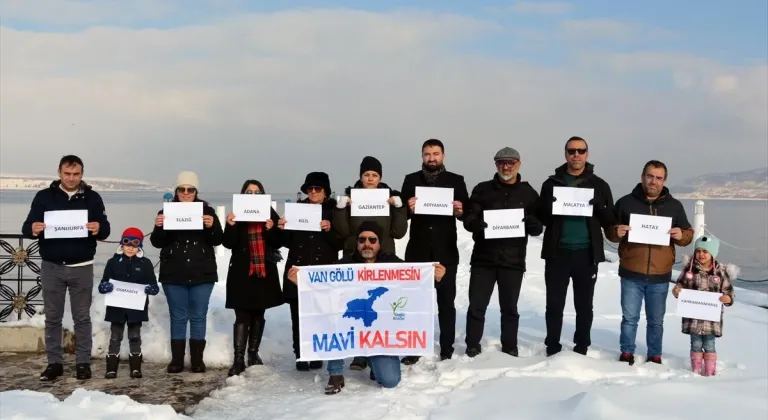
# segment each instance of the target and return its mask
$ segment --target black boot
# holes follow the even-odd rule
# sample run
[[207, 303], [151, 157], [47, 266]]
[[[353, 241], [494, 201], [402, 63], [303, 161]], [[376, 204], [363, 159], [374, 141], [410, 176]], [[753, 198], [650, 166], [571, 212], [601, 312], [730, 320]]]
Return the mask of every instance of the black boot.
[[206, 367], [203, 361], [204, 350], [206, 345], [206, 340], [201, 340], [189, 339], [190, 353], [190, 357], [191, 371], [197, 373], [202, 373], [206, 371]]
[[309, 369], [314, 370], [321, 369], [323, 366], [323, 361], [310, 361], [309, 364]]
[[80, 363], [76, 365], [76, 378], [79, 380], [86, 380], [91, 379], [92, 373], [90, 367], [90, 363]]
[[119, 354], [108, 354], [106, 358], [106, 368], [105, 379], [112, 379], [116, 378], [119, 361]]
[[186, 340], [182, 339], [171, 339], [171, 345], [172, 359], [167, 368], [167, 373], [179, 373], [183, 371], [184, 367], [184, 360], [186, 348]]
[[247, 325], [240, 323], [235, 323], [233, 327], [233, 338], [234, 358], [233, 363], [228, 373], [228, 376], [236, 376], [243, 372], [246, 368], [244, 359], [245, 355], [247, 338]]
[[407, 365], [411, 365], [415, 364], [420, 360], [420, 356], [405, 356], [401, 361], [402, 364]]
[[262, 317], [261, 319], [253, 319], [251, 323], [248, 339], [248, 366], [259, 365], [264, 365], [258, 353], [265, 326], [265, 321]]
[[45, 370], [41, 373], [40, 377], [40, 381], [53, 381], [57, 378], [63, 375], [63, 365], [60, 363], [52, 363], [47, 366]]
[[142, 352], [137, 354], [129, 354], [129, 362], [130, 374], [131, 378], [142, 378], [141, 366], [143, 359]]

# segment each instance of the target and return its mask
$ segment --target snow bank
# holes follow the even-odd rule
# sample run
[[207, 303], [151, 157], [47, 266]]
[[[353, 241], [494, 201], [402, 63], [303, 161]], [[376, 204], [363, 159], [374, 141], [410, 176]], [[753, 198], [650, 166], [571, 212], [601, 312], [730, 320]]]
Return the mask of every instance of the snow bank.
[[[267, 322], [261, 354], [266, 365], [250, 367], [243, 375], [225, 380], [227, 385], [199, 403], [191, 416], [200, 419], [230, 420], [258, 418], [331, 420], [343, 417], [354, 419], [440, 420], [473, 418], [492, 419], [709, 419], [738, 418], [742, 420], [768, 418], [768, 311], [746, 303], [752, 300], [748, 291], [738, 290], [736, 303], [725, 311], [724, 337], [718, 339], [718, 376], [709, 378], [692, 375], [689, 368], [689, 337], [680, 333], [680, 319], [675, 313], [676, 301], [671, 294], [667, 304], [663, 365], [645, 363], [645, 321], [638, 327], [636, 364], [632, 367], [617, 361], [621, 311], [617, 263], [601, 264], [594, 304], [595, 314], [590, 351], [586, 357], [571, 352], [575, 313], [570, 298], [565, 309], [563, 336], [564, 351], [548, 359], [545, 355], [545, 289], [539, 239], [530, 240], [528, 266], [520, 301], [519, 359], [500, 352], [499, 308], [495, 292], [488, 310], [482, 354], [472, 360], [464, 356], [464, 330], [468, 300], [469, 258], [473, 244], [470, 235], [460, 227], [458, 244], [463, 263], [458, 270], [456, 354], [452, 360], [438, 363], [435, 358], [425, 358], [415, 366], [404, 366], [402, 384], [394, 389], [381, 389], [368, 379], [368, 372], [346, 372], [346, 387], [340, 395], [329, 397], [321, 393], [327, 378], [325, 370], [307, 373], [295, 371], [291, 343], [289, 310], [285, 305], [267, 311]], [[81, 390], [57, 406], [49, 394], [29, 393], [25, 396], [38, 402], [3, 406], [3, 418], [18, 414], [18, 420], [35, 417], [58, 418], [62, 406], [86, 418], [165, 419], [166, 411], [136, 411], [141, 405], [131, 404], [125, 397], [110, 397]], [[219, 258], [222, 280], [214, 289], [208, 321], [208, 344], [204, 361], [210, 366], [227, 366], [231, 363], [233, 311], [224, 309], [224, 280], [229, 257]], [[168, 345], [169, 319], [163, 292], [151, 299], [151, 322], [143, 328], [144, 354], [148, 361], [166, 363], [170, 356]], [[94, 310], [94, 357], [103, 357], [108, 338], [108, 325], [103, 320], [103, 297], [95, 291]], [[99, 411], [83, 406], [86, 396], [103, 404]], [[1, 394], [3, 404], [25, 394], [16, 391]], [[103, 407], [114, 409], [123, 403], [123, 417], [111, 416]], [[400, 256], [405, 252], [406, 239], [397, 243]], [[45, 407], [52, 411], [44, 417]]]

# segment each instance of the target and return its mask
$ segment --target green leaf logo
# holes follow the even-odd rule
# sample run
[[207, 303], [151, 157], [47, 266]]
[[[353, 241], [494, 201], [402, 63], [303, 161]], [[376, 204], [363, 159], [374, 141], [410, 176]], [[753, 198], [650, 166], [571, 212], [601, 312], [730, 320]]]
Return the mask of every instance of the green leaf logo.
[[405, 307], [406, 306], [408, 301], [406, 297], [400, 297], [397, 301], [390, 304], [391, 307], [393, 311], [393, 314], [396, 313], [397, 309], [401, 309]]

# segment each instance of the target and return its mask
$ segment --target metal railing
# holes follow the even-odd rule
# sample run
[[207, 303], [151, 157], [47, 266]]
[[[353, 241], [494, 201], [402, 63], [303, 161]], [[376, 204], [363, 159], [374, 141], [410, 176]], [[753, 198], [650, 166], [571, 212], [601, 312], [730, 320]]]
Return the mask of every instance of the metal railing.
[[0, 234], [0, 322], [5, 322], [13, 320], [21, 320], [23, 315], [31, 317], [37, 313], [35, 305], [43, 305], [40, 271], [41, 258], [39, 254], [39, 245], [37, 240], [26, 239], [20, 234]]

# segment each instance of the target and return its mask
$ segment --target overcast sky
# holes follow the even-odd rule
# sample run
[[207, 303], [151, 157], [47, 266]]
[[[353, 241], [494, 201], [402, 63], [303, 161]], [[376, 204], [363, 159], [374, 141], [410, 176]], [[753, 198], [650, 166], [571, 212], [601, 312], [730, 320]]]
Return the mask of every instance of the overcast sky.
[[420, 143], [432, 137], [445, 141], [447, 169], [466, 175], [470, 187], [494, 174], [492, 158], [497, 149], [510, 145], [522, 153], [522, 175], [536, 187], [563, 161], [563, 143], [569, 136], [578, 135], [589, 140], [595, 168], [621, 196], [639, 180], [641, 167], [648, 159], [659, 159], [671, 166], [669, 185], [703, 173], [749, 169], [768, 166], [768, 7], [765, 1], [714, 2], [678, 1], [617, 2], [604, 0], [526, 3], [427, 1], [404, 8], [409, 3], [380, 1], [364, 10], [354, 2], [281, 1], [267, 9], [242, 1], [158, 0], [106, 1], [4, 0], [0, 12], [0, 171], [7, 173], [53, 173], [62, 154], [75, 153], [85, 159], [87, 175], [142, 179], [171, 186], [179, 170], [194, 170], [200, 175], [202, 191], [236, 191], [245, 178], [260, 178], [271, 192], [295, 192], [308, 171], [328, 171], [335, 189], [354, 183], [362, 156], [374, 155], [384, 163], [383, 180], [400, 189], [404, 174], [420, 169]]

